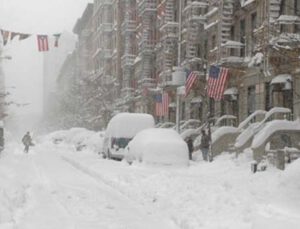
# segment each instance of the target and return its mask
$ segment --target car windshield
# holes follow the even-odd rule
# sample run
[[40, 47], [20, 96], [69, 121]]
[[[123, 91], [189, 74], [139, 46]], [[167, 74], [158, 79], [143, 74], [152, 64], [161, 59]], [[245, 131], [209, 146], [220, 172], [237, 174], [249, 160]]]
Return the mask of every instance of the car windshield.
[[132, 139], [133, 138], [117, 138], [115, 144], [116, 145], [120, 148], [125, 148]]

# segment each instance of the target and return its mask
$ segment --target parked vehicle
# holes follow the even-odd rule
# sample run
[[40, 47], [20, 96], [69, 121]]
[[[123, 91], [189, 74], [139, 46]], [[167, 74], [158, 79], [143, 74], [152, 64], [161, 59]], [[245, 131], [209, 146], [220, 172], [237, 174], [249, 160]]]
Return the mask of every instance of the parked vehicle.
[[119, 159], [119, 160], [123, 159], [124, 155], [124, 149], [137, 133], [145, 129], [150, 128], [154, 128], [155, 123], [152, 115], [139, 113], [119, 113], [112, 118], [108, 124], [103, 142], [103, 148], [102, 153], [105, 158]]
[[154, 128], [144, 130], [137, 134], [129, 144], [125, 151], [125, 158], [127, 162], [132, 163], [133, 161], [137, 161], [145, 164], [171, 166], [187, 166], [189, 163], [188, 151], [188, 147], [186, 143], [176, 131], [172, 129]]

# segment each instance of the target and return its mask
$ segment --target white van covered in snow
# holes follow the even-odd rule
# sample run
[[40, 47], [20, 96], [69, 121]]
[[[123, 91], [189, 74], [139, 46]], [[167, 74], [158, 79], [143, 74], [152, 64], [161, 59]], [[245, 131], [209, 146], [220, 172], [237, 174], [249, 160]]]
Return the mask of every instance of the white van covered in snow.
[[149, 128], [154, 128], [155, 123], [152, 115], [139, 113], [119, 113], [112, 118], [108, 124], [103, 142], [103, 153], [104, 157], [116, 159], [122, 159], [124, 156], [124, 149], [133, 138], [136, 134], [142, 130]]

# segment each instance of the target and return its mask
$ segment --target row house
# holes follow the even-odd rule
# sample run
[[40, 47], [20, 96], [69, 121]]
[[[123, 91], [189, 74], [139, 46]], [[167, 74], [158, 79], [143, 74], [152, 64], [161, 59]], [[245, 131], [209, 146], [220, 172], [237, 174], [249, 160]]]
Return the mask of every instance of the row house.
[[133, 112], [134, 110], [134, 99], [136, 86], [136, 82], [134, 78], [135, 72], [134, 64], [137, 54], [136, 31], [137, 23], [137, 19], [136, 0], [124, 0], [119, 2], [120, 6], [119, 16], [121, 25], [120, 30], [120, 49], [116, 52], [120, 52], [121, 58], [121, 72], [122, 76], [121, 87], [121, 95], [118, 101], [119, 110]]
[[113, 1], [109, 0], [95, 0], [93, 10], [93, 36], [93, 54], [92, 56], [94, 64], [94, 76], [96, 80], [95, 83], [99, 89], [99, 98], [102, 102], [99, 107], [100, 111], [98, 112], [101, 117], [105, 122], [109, 120], [110, 114], [114, 109], [112, 104], [117, 95], [117, 91], [115, 86], [118, 82], [117, 76], [115, 74], [114, 76], [115, 70], [113, 66], [116, 60], [113, 56], [114, 47], [115, 45], [114, 20], [114, 12]]
[[93, 25], [92, 16], [93, 8], [93, 4], [89, 3], [85, 9], [82, 15], [77, 21], [73, 29], [74, 34], [76, 34], [78, 38], [77, 45], [76, 43], [77, 57], [77, 61], [78, 65], [75, 67], [78, 69], [78, 73], [79, 77], [88, 76], [92, 72], [93, 68], [93, 62], [92, 58], [93, 52], [93, 39], [92, 41], [93, 33]]
[[156, 69], [155, 65], [156, 57], [155, 47], [156, 43], [156, 25], [157, 5], [156, 0], [136, 0], [137, 19], [136, 36], [137, 52], [137, 56], [135, 61], [135, 65], [136, 69], [134, 76], [134, 80], [136, 88], [135, 105], [135, 110], [139, 112], [153, 113], [153, 101], [152, 97], [150, 93], [151, 89], [156, 87]]
[[[82, 55], [79, 67], [80, 75], [90, 78], [95, 82], [91, 85], [99, 99], [99, 103], [94, 105], [97, 113], [106, 123], [113, 114], [121, 111], [150, 113], [155, 115], [155, 95], [165, 92], [169, 97], [169, 105], [168, 114], [159, 117], [159, 121], [176, 121], [176, 92], [178, 85], [174, 84], [172, 77], [174, 66], [181, 66], [187, 73], [193, 71], [198, 73], [199, 79], [192, 89], [188, 96], [182, 96], [180, 103], [181, 119], [199, 119], [204, 121], [207, 117], [208, 112], [215, 117], [219, 117], [223, 115], [235, 115], [239, 122], [256, 110], [262, 109], [267, 110], [276, 106], [288, 107], [293, 111], [295, 118], [300, 116], [300, 96], [298, 92], [300, 87], [299, 46], [300, 42], [299, 33], [300, 21], [299, 17], [300, 7], [300, 0], [180, 0], [94, 0], [94, 4], [89, 5], [82, 17], [77, 23], [73, 31], [79, 35], [77, 55]], [[207, 97], [206, 90], [209, 70], [211, 65], [218, 65], [229, 69], [229, 77], [223, 97], [219, 102]]]
[[204, 29], [205, 21], [206, 23], [205, 16], [208, 6], [208, 2], [205, 0], [187, 0], [183, 2], [182, 13], [181, 44], [181, 55], [180, 59], [182, 60], [181, 66], [182, 66], [189, 71], [193, 71], [197, 72], [199, 78], [197, 84], [189, 95], [185, 99], [183, 107], [184, 107], [184, 111], [182, 115], [183, 119], [197, 119], [204, 120], [206, 117], [206, 113], [207, 105], [205, 102], [203, 91], [205, 91], [206, 83], [206, 75], [205, 46], [206, 38]]
[[259, 1], [255, 0], [242, 0], [238, 1], [228, 0], [210, 2], [207, 14], [207, 23], [205, 27], [207, 34], [208, 65], [218, 64], [229, 69], [230, 76], [227, 88], [224, 93], [224, 99], [220, 101], [216, 101], [210, 100], [210, 112], [217, 117], [226, 114], [231, 114], [237, 116], [240, 121], [256, 110], [268, 110], [272, 107], [279, 106], [290, 108], [297, 117], [299, 114], [299, 106], [294, 100], [298, 98], [297, 93], [299, 70], [299, 42], [299, 10], [300, 0], [263, 0]]

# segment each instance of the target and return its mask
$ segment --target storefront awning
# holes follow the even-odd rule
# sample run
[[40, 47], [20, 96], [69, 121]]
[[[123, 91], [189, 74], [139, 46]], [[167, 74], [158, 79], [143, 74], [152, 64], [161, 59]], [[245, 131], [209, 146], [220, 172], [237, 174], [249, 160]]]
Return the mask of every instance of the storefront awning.
[[192, 98], [191, 103], [201, 103], [202, 101], [202, 97], [199, 96], [197, 97]]
[[238, 93], [238, 89], [235, 87], [231, 87], [233, 88], [229, 88], [224, 91], [224, 95], [237, 95]]
[[280, 74], [273, 78], [270, 84], [272, 85], [274, 84], [278, 84], [282, 83], [291, 82], [292, 80], [292, 79], [291, 75], [287, 74]]

